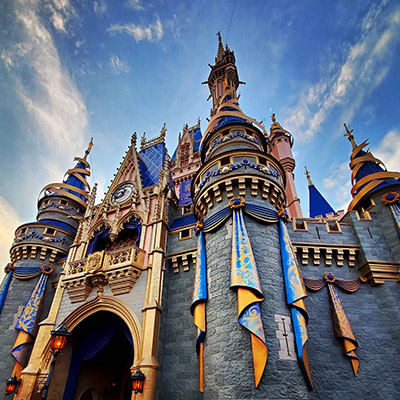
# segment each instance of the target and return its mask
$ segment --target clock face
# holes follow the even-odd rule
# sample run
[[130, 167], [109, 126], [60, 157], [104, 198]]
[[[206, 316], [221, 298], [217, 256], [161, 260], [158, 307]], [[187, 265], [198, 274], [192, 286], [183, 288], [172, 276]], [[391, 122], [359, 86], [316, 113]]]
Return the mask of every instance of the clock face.
[[111, 202], [114, 204], [121, 204], [125, 202], [131, 197], [134, 192], [135, 188], [134, 184], [130, 183], [124, 183], [119, 186], [113, 193], [111, 197]]

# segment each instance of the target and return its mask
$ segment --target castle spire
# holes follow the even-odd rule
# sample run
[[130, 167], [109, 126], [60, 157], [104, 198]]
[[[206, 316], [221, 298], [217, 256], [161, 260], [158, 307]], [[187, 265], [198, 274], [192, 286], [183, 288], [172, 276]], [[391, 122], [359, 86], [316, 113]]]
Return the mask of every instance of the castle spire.
[[305, 174], [307, 178], [308, 182], [308, 186], [313, 186], [313, 183], [310, 176], [310, 172], [308, 171], [306, 165], [305, 168]]
[[309, 196], [309, 210], [310, 218], [314, 218], [321, 215], [325, 218], [326, 214], [335, 213], [334, 209], [331, 206], [324, 197], [315, 186], [311, 180], [310, 173], [305, 166], [305, 174], [307, 178], [308, 182]]
[[85, 161], [87, 158], [87, 157], [90, 153], [93, 146], [93, 137], [91, 137], [91, 139], [89, 143], [88, 147], [85, 152], [85, 154], [83, 158]]
[[346, 134], [343, 135], [346, 136], [347, 136], [349, 141], [351, 142], [353, 149], [353, 150], [357, 148], [357, 145], [354, 139], [354, 136], [352, 135], [353, 129], [349, 130], [345, 122], [344, 124], [343, 124], [346, 130]]
[[393, 185], [397, 185], [400, 177], [400, 173], [387, 171], [382, 161], [373, 156], [373, 154], [368, 150], [363, 150], [368, 144], [367, 139], [359, 145], [357, 145], [352, 134], [353, 130], [349, 130], [345, 124], [346, 132], [345, 136], [348, 136], [349, 140], [352, 144], [353, 149], [350, 158], [350, 162], [349, 166], [352, 171], [351, 179], [352, 185], [351, 193], [353, 198], [349, 205], [349, 210], [357, 209], [364, 201], [368, 197], [379, 190]]
[[220, 62], [224, 59], [223, 58], [225, 51], [222, 42], [221, 32], [219, 32], [217, 33], [218, 39], [218, 47], [217, 56], [215, 60], [216, 63]]
[[211, 111], [211, 116], [214, 115], [225, 93], [227, 86], [231, 92], [232, 97], [236, 98], [236, 91], [240, 83], [245, 83], [239, 81], [238, 72], [235, 63], [235, 59], [234, 52], [229, 49], [228, 45], [224, 48], [222, 41], [221, 33], [218, 31], [218, 46], [217, 55], [215, 58], [215, 65], [210, 65], [211, 70], [207, 81], [203, 82], [203, 84], [208, 84], [210, 92], [209, 98], [212, 98], [213, 104]]
[[86, 210], [90, 189], [90, 186], [86, 178], [90, 176], [90, 165], [86, 159], [93, 146], [93, 138], [92, 138], [85, 153], [84, 157], [75, 157], [74, 159], [77, 163], [74, 168], [67, 170], [64, 179], [62, 183], [50, 183], [43, 188], [39, 195], [39, 203], [44, 197], [55, 196], [62, 196], [80, 204]]
[[302, 217], [302, 213], [299, 200], [294, 182], [294, 176], [293, 172], [295, 167], [295, 161], [291, 149], [293, 145], [293, 138], [289, 131], [283, 128], [279, 122], [277, 122], [275, 112], [271, 116], [272, 123], [270, 129], [269, 142], [272, 155], [279, 160], [285, 172], [286, 178], [286, 184], [285, 191], [287, 202], [287, 207], [290, 217]]

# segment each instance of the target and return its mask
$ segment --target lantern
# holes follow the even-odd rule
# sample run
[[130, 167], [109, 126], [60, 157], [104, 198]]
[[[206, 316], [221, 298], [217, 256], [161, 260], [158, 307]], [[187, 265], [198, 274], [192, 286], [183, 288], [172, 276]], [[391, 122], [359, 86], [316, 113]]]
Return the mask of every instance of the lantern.
[[72, 335], [71, 334], [64, 325], [60, 325], [57, 329], [51, 331], [51, 340], [50, 344], [51, 348], [51, 352], [55, 355], [58, 355], [65, 347], [68, 337]]
[[132, 389], [137, 395], [137, 393], [141, 393], [143, 392], [144, 384], [146, 377], [140, 370], [137, 370], [133, 376], [131, 376], [132, 385]]
[[19, 381], [15, 375], [11, 378], [10, 378], [6, 381], [6, 385], [5, 392], [7, 395], [13, 393], [19, 385], [21, 381], [20, 379]]

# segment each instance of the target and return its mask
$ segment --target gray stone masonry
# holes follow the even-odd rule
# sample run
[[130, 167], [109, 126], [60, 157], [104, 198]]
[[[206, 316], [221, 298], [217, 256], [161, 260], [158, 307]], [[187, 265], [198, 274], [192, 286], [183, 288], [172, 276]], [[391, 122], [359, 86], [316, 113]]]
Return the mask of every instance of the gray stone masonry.
[[[5, 381], [10, 377], [15, 364], [15, 360], [11, 354], [11, 350], [17, 336], [18, 332], [14, 327], [17, 320], [30, 297], [35, 286], [40, 276], [26, 280], [18, 280], [13, 277], [6, 300], [0, 315], [0, 384], [3, 385], [0, 391], [0, 399], [5, 398], [4, 389]], [[38, 320], [39, 322], [46, 318], [56, 289], [50, 283], [57, 280], [60, 267], [53, 264], [54, 270], [52, 274], [48, 277], [44, 298]], [[48, 264], [48, 260], [35, 260], [29, 259], [19, 261], [16, 265], [31, 265], [29, 266]]]
[[[400, 302], [398, 285], [390, 282], [374, 287], [364, 283], [357, 292], [350, 294], [336, 288], [359, 346], [356, 352], [360, 360], [358, 376], [354, 377], [349, 359], [343, 354], [340, 341], [335, 338], [332, 325], [329, 295], [326, 287], [315, 293], [310, 293], [305, 301], [310, 319], [308, 327], [309, 340], [307, 346], [309, 362], [314, 386], [314, 392], [307, 391], [297, 360], [282, 358], [282, 323], [276, 320], [277, 316], [291, 316], [285, 297], [277, 224], [261, 224], [245, 215], [245, 222], [248, 231], [265, 297], [261, 310], [269, 355], [267, 366], [258, 389], [254, 389], [254, 382], [250, 335], [237, 321], [237, 295], [229, 286], [232, 218], [228, 219], [216, 232], [206, 234], [208, 289], [209, 298], [206, 307], [207, 329], [205, 344], [205, 391], [202, 396], [198, 390], [198, 374], [195, 347], [196, 330], [189, 311], [193, 277], [193, 266], [188, 272], [172, 273], [168, 266], [166, 270], [159, 356], [160, 366], [156, 396], [157, 400], [176, 399], [297, 399], [329, 399], [336, 400], [360, 398], [368, 400], [395, 399], [396, 383], [400, 376], [400, 365], [398, 358], [400, 335], [399, 306]], [[377, 208], [371, 213], [372, 221], [358, 220], [355, 213], [349, 213], [341, 225], [343, 233], [328, 233], [324, 222], [308, 222], [308, 231], [293, 231], [292, 223], [286, 224], [292, 241], [321, 244], [360, 245], [362, 249], [355, 267], [338, 267], [334, 261], [328, 268], [321, 259], [320, 266], [300, 265], [302, 277], [320, 278], [327, 272], [332, 272], [340, 279], [355, 279], [359, 277], [357, 268], [363, 257], [393, 260], [391, 250], [396, 254], [396, 247], [388, 244], [390, 238], [382, 233], [382, 228], [395, 229], [390, 210], [381, 210]], [[176, 242], [174, 237], [168, 236], [168, 249], [196, 247], [195, 236], [192, 244], [188, 241]], [[266, 201], [247, 195], [246, 202], [268, 206]], [[207, 217], [228, 204], [224, 201], [215, 205], [210, 210]]]
[[[398, 327], [400, 326], [399, 313], [400, 296], [397, 283], [387, 282], [381, 286], [372, 287], [368, 284], [363, 284], [357, 292], [350, 294], [336, 288], [347, 316], [359, 345], [356, 351], [360, 361], [358, 376], [354, 378], [350, 360], [343, 354], [340, 342], [334, 335], [330, 312], [330, 303], [328, 289], [324, 288], [315, 293], [309, 293], [306, 304], [310, 319], [308, 329], [309, 338], [308, 347], [308, 357], [315, 390], [309, 394], [312, 399], [351, 400], [357, 398], [365, 400], [396, 399], [397, 385], [400, 375], [399, 350], [400, 336]], [[324, 273], [322, 269], [320, 276]], [[337, 277], [341, 277], [338, 272]]]
[[371, 220], [364, 219], [358, 220], [355, 212], [349, 212], [344, 219], [346, 222], [350, 222], [353, 229], [353, 234], [361, 248], [357, 261], [359, 266], [366, 260], [384, 260], [393, 261], [394, 259], [390, 248], [387, 242], [379, 221], [382, 215], [378, 215], [371, 211]]
[[391, 209], [390, 205], [385, 205], [382, 201], [382, 193], [381, 193], [373, 198], [376, 205], [370, 212], [372, 218], [377, 219], [382, 233], [392, 253], [393, 259], [391, 260], [395, 261], [400, 262], [400, 241], [399, 230], [395, 222]]
[[199, 384], [197, 360], [195, 345], [196, 339], [196, 331], [189, 308], [192, 296], [193, 268], [186, 272], [182, 271], [178, 274], [174, 274], [168, 266], [165, 273], [163, 297], [163, 310], [161, 322], [160, 339], [158, 360], [160, 364], [160, 368], [158, 372], [155, 399], [160, 400], [200, 400], [204, 397], [199, 391]]
[[[261, 224], [245, 216], [245, 222], [251, 242], [265, 299], [261, 304], [261, 312], [269, 354], [268, 362], [262, 379], [258, 389], [255, 388], [250, 334], [237, 321], [237, 294], [229, 288], [230, 274], [231, 238], [229, 227], [230, 219], [216, 232], [206, 234], [207, 267], [209, 278], [209, 297], [206, 310], [207, 320], [207, 334], [205, 344], [205, 385], [204, 400], [217, 399], [308, 399], [308, 393], [298, 363], [293, 361], [279, 360], [280, 343], [276, 335], [278, 324], [275, 319], [275, 314], [289, 315], [289, 310], [286, 304], [282, 275], [282, 271], [277, 224]], [[256, 204], [255, 198], [245, 199]], [[264, 206], [269, 204], [263, 200]]]

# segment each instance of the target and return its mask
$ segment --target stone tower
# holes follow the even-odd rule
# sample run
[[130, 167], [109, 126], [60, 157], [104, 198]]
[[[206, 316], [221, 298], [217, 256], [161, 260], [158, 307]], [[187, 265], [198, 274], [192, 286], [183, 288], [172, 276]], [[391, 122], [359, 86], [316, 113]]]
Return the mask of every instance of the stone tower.
[[38, 322], [46, 317], [54, 294], [55, 286], [61, 272], [63, 260], [67, 257], [69, 249], [73, 242], [79, 225], [79, 220], [85, 213], [88, 198], [89, 186], [86, 179], [90, 174], [90, 166], [86, 158], [93, 144], [91, 142], [83, 157], [75, 157], [76, 164], [74, 168], [67, 170], [63, 183], [52, 183], [45, 186], [40, 193], [38, 203], [37, 221], [23, 224], [16, 229], [14, 241], [10, 250], [11, 263], [6, 266], [6, 276], [1, 295], [0, 313], [1, 340], [2, 352], [0, 365], [2, 382], [13, 376], [21, 379], [21, 371], [25, 368], [36, 337]]
[[[223, 48], [220, 39], [215, 66], [211, 66], [208, 82], [213, 102], [211, 119], [201, 141], [201, 154], [202, 166], [198, 171], [192, 183], [194, 210], [199, 222], [197, 226], [199, 233], [198, 257], [205, 264], [203, 280], [208, 279], [208, 290], [199, 295], [196, 281], [192, 307], [195, 322], [198, 328], [198, 340], [200, 371], [200, 389], [203, 385], [202, 369], [204, 369], [204, 398], [256, 398], [262, 392], [264, 398], [280, 398], [284, 381], [294, 383], [288, 391], [295, 390], [291, 394], [303, 399], [307, 389], [299, 364], [293, 362], [296, 358], [294, 350], [293, 334], [286, 343], [279, 340], [279, 328], [291, 332], [290, 313], [285, 295], [280, 246], [280, 224], [278, 214], [282, 217], [286, 199], [285, 189], [294, 182], [289, 181], [283, 164], [270, 154], [268, 138], [264, 127], [243, 113], [239, 106], [236, 90], [239, 82], [233, 54], [227, 46]], [[286, 375], [280, 382], [279, 371], [280, 362], [285, 365]], [[274, 124], [271, 141], [275, 144], [278, 128]], [[196, 280], [202, 271], [196, 270]], [[204, 303], [203, 310], [196, 311]]]
[[286, 209], [290, 217], [302, 217], [302, 213], [300, 205], [300, 200], [297, 196], [297, 193], [294, 181], [294, 176], [293, 172], [295, 167], [295, 160], [291, 150], [293, 146], [293, 136], [276, 121], [275, 114], [272, 114], [272, 124], [270, 128], [269, 142], [271, 154], [278, 159], [284, 169], [286, 180], [286, 184], [285, 191], [287, 203]]

